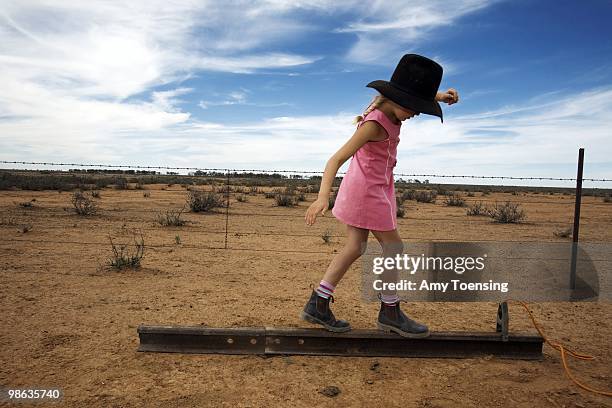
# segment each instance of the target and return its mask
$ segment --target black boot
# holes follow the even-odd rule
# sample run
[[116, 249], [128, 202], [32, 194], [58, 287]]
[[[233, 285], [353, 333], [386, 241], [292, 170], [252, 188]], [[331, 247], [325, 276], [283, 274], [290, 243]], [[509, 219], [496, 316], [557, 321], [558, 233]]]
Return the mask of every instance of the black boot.
[[430, 335], [428, 327], [411, 319], [402, 312], [399, 301], [392, 305], [387, 305], [381, 301], [381, 305], [378, 317], [377, 325], [380, 330], [390, 332], [394, 332], [404, 337], [415, 338], [422, 338]]
[[309, 300], [301, 313], [301, 318], [311, 323], [320, 324], [329, 331], [334, 332], [346, 332], [351, 330], [350, 324], [344, 320], [337, 320], [329, 307], [329, 301], [334, 302], [333, 296], [330, 295], [330, 298], [326, 299], [318, 295], [314, 289]]

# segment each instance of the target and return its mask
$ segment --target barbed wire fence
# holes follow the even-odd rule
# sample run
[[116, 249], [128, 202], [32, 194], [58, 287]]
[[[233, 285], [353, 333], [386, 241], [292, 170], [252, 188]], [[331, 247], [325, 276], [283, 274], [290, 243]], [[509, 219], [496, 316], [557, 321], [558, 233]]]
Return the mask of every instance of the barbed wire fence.
[[[251, 211], [234, 211], [231, 202], [252, 192], [259, 193], [282, 194], [294, 198], [301, 197], [303, 202], [308, 194], [318, 194], [318, 188], [323, 172], [286, 169], [244, 169], [100, 164], [15, 161], [0, 161], [0, 164], [9, 164], [64, 167], [74, 167], [65, 172], [52, 170], [52, 176], [62, 174], [77, 178], [83, 176], [136, 177], [138, 181], [177, 181], [189, 189], [204, 185], [210, 185], [213, 192], [222, 194], [224, 201], [221, 211], [211, 211], [212, 215], [224, 217], [219, 229], [197, 229], [198, 233], [223, 236], [223, 245], [197, 245], [181, 244], [181, 247], [206, 250], [231, 250], [265, 252], [321, 254], [320, 250], [312, 251], [297, 248], [286, 250], [277, 248], [233, 247], [229, 241], [230, 233], [240, 236], [275, 236], [281, 238], [314, 237], [320, 239], [322, 234], [302, 233], [291, 233], [281, 230], [256, 231], [230, 228], [230, 218], [260, 216], [291, 221], [304, 220], [304, 207], [297, 207], [300, 213], [282, 213], [267, 210], [273, 206], [251, 203]], [[538, 222], [561, 226], [574, 222], [573, 241], [578, 242], [579, 213], [582, 195], [582, 182], [593, 182], [606, 183], [612, 180], [607, 178], [583, 178], [581, 173], [582, 163], [579, 159], [579, 175], [575, 178], [426, 174], [415, 174], [395, 173], [396, 189], [434, 189], [454, 191], [464, 189], [468, 194], [462, 196], [466, 203], [495, 203], [499, 200], [471, 197], [468, 193], [497, 187], [499, 191], [516, 193], [517, 187], [526, 191], [536, 191], [539, 187], [428, 183], [428, 179], [421, 181], [416, 178], [428, 178], [478, 180], [556, 181], [576, 182], [576, 188], [562, 187], [556, 188], [574, 192], [574, 199], [550, 201], [546, 200], [527, 201], [528, 204], [574, 206], [574, 219], [564, 221], [546, 220]], [[403, 218], [412, 222], [477, 223], [482, 221], [469, 218], [420, 216]], [[108, 246], [107, 242], [37, 240], [21, 238], [3, 241], [7, 243], [26, 242], [56, 244], [74, 244]], [[156, 213], [177, 208], [172, 206], [153, 209], [132, 208], [126, 207], [104, 209], [108, 214], [129, 212], [146, 213]], [[470, 242], [486, 241], [495, 242], [525, 242], [524, 238], [516, 241], [478, 238]], [[438, 239], [427, 237], [426, 242], [448, 241], [467, 242], [471, 241], [450, 238]], [[148, 244], [149, 247], [158, 248], [175, 247], [171, 244]], [[401, 235], [402, 239], [418, 240], [424, 238], [414, 235]], [[518, 229], [528, 229], [533, 227], [528, 223], [513, 226]], [[159, 231], [159, 229], [139, 226], [140, 231]], [[13, 171], [29, 171], [44, 172], [49, 170], [9, 169]], [[175, 229], [164, 227], [164, 231], [186, 231], [183, 227]], [[611, 204], [590, 202], [589, 206], [606, 206]], [[335, 190], [340, 183], [341, 178], [337, 176], [333, 184]], [[518, 199], [505, 200], [515, 204], [526, 204]], [[151, 170], [173, 170], [163, 175]], [[343, 238], [344, 235], [327, 234], [329, 238]], [[272, 191], [259, 191], [259, 187], [270, 187]], [[181, 175], [173, 171], [189, 171], [188, 175]], [[169, 193], [175, 193], [180, 190], [161, 189]], [[64, 227], [60, 226], [44, 226], [50, 229]], [[128, 169], [116, 172], [110, 169]], [[146, 170], [142, 174], [132, 171]], [[339, 171], [338, 176], [347, 174]], [[458, 189], [448, 187], [454, 185]]]

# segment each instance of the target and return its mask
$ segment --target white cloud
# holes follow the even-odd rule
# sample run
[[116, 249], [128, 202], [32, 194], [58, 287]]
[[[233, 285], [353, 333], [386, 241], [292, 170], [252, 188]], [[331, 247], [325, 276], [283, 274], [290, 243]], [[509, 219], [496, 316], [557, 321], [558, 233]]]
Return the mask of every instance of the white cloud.
[[[527, 99], [520, 107], [510, 106], [485, 115], [452, 115], [453, 106], [445, 108], [445, 123], [441, 124], [437, 118], [422, 115], [403, 124], [396, 173], [423, 174], [459, 174], [562, 177], [574, 177], [577, 147], [586, 147], [587, 162], [594, 165], [584, 171], [587, 178], [609, 178], [610, 161], [609, 132], [607, 125], [612, 119], [612, 108], [605, 102], [612, 97], [612, 88], [601, 88], [556, 99], [545, 105]], [[67, 137], [62, 140], [65, 144], [46, 145], [38, 130], [22, 124], [0, 126], [0, 132], [15, 135], [23, 151], [30, 151], [32, 161], [66, 157], [85, 162], [160, 165], [195, 167], [286, 169], [322, 171], [328, 158], [347, 141], [354, 131], [353, 112], [334, 115], [272, 118], [254, 122], [226, 124], [193, 120], [172, 116], [157, 118], [166, 122], [166, 126], [148, 131], [122, 129], [131, 118], [123, 118], [120, 129], [105, 129], [71, 144]], [[14, 143], [6, 147], [0, 139], [0, 149], [10, 151]], [[142, 114], [138, 109], [133, 109], [132, 116]], [[450, 179], [451, 182], [466, 182], [461, 179]], [[348, 160], [340, 171], [348, 169]]]
[[[270, 69], [303, 66], [322, 57], [281, 51], [274, 47], [312, 33], [318, 27], [300, 18], [300, 11], [355, 16], [351, 21], [339, 27], [338, 31], [355, 34], [357, 41], [345, 57], [351, 62], [395, 64], [397, 56], [411, 46], [417, 51], [423, 39], [438, 28], [451, 27], [462, 17], [486, 7], [491, 3], [478, 0], [450, 2], [434, 1], [397, 2], [375, 1], [366, 4], [355, 2], [261, 0], [251, 2], [185, 1], [110, 2], [27, 1], [5, 2], [0, 13], [0, 147], [6, 160], [74, 160], [116, 163], [219, 167], [286, 167], [320, 171], [328, 158], [353, 134], [352, 114], [273, 118], [251, 123], [224, 124], [198, 121], [181, 108], [182, 98], [194, 90], [180, 85], [183, 80], [206, 71], [260, 73]], [[397, 172], [486, 173], [501, 170], [511, 175], [533, 174], [539, 165], [562, 163], [574, 166], [577, 147], [585, 145], [589, 162], [611, 163], [607, 124], [612, 118], [607, 102], [612, 95], [611, 89], [597, 89], [578, 95], [549, 94], [520, 104], [478, 114], [453, 116], [453, 107], [445, 108], [445, 123], [422, 116], [404, 125]], [[282, 101], [267, 105], [252, 98], [246, 89], [229, 89], [225, 95], [204, 95], [200, 106], [223, 105], [281, 106], [290, 104]], [[445, 67], [445, 75], [465, 69], [460, 65], [441, 56], [432, 56]], [[573, 168], [557, 170], [565, 176], [574, 172]], [[168, 90], [153, 91], [164, 84]]]
[[606, 87], [554, 98], [543, 104], [540, 97], [525, 101], [519, 106], [507, 106], [491, 112], [459, 116], [451, 116], [452, 107], [447, 107], [445, 123], [441, 125], [436, 120], [418, 121], [406, 127], [406, 135], [400, 146], [400, 153], [410, 162], [404, 165], [400, 159], [403, 170], [408, 173], [422, 172], [433, 173], [496, 175], [491, 173], [519, 176], [574, 177], [575, 173], [578, 147], [584, 147], [588, 163], [603, 164], [605, 168], [598, 170], [594, 167], [590, 174], [584, 174], [588, 178], [608, 178], [611, 167], [608, 123], [612, 120], [612, 109], [606, 102], [612, 95], [612, 88]]
[[[190, 89], [178, 86], [173, 90], [150, 92], [155, 88], [179, 83], [201, 71], [216, 71], [251, 73], [269, 69], [301, 66], [318, 60], [320, 56], [308, 56], [270, 50], [276, 45], [309, 34], [317, 27], [300, 17], [300, 12], [305, 9], [321, 13], [353, 12], [358, 18], [343, 29], [360, 33], [363, 40], [376, 42], [368, 33], [395, 30], [405, 34], [401, 27], [406, 21], [414, 31], [426, 30], [482, 5], [467, 2], [452, 6], [447, 16], [424, 4], [403, 7], [399, 17], [390, 11], [399, 5], [376, 2], [365, 8], [358, 2], [264, 0], [249, 2], [188, 1], [166, 2], [161, 0], [121, 2], [105, 1], [72, 2], [68, 1], [23, 1], [5, 3], [0, 14], [0, 78], [0, 114], [5, 117], [22, 117], [21, 125], [44, 132], [49, 130], [60, 131], [57, 123], [71, 124], [64, 131], [70, 134], [92, 134], [108, 130], [153, 129], [157, 126], [172, 126], [190, 119], [189, 113], [181, 113], [179, 96], [188, 93]], [[223, 104], [265, 105], [230, 96]], [[388, 49], [385, 38], [379, 38], [373, 48]], [[203, 100], [200, 106], [205, 107], [219, 102]], [[282, 101], [273, 106], [290, 105]]]
[[357, 36], [357, 40], [348, 53], [346, 59], [358, 63], [380, 63], [384, 65], [391, 63], [409, 47], [415, 50], [422, 48], [423, 40], [431, 40], [434, 29], [451, 26], [462, 17], [491, 5], [494, 1], [482, 0], [463, 0], [450, 2], [441, 0], [416, 0], [409, 3], [402, 1], [390, 2], [381, 0], [369, 2], [365, 8], [362, 3], [358, 7], [364, 7], [367, 11], [362, 17], [335, 31], [343, 33], [353, 33]]
[[256, 48], [281, 42], [305, 29], [303, 25], [290, 23], [290, 19], [262, 12], [257, 17], [245, 18], [244, 9], [249, 9], [250, 2], [239, 8], [213, 1], [183, 1], [170, 3], [159, 1], [125, 2], [92, 1], [83, 3], [64, 1], [23, 1], [5, 3], [0, 14], [0, 78], [0, 112], [1, 116], [30, 118], [19, 123], [42, 132], [59, 131], [58, 122], [73, 125], [62, 130], [70, 134], [90, 134], [108, 130], [151, 129], [174, 125], [188, 119], [190, 115], [179, 111], [176, 97], [189, 91], [185, 88], [151, 93], [149, 103], [146, 96], [138, 98], [143, 102], [125, 102], [130, 97], [144, 95], [153, 88], [179, 82], [200, 71], [255, 72], [260, 69], [291, 67], [310, 63], [318, 58], [282, 52], [264, 52]]

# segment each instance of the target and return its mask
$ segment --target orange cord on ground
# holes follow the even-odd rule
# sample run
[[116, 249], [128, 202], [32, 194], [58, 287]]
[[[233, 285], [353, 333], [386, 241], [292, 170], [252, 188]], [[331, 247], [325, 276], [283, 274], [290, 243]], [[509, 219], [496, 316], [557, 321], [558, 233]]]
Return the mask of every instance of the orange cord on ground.
[[554, 342], [548, 339], [540, 328], [528, 306], [523, 301], [511, 299], [507, 299], [506, 302], [516, 302], [523, 306], [529, 315], [534, 326], [540, 335], [544, 340], [547, 343], [552, 347], [560, 352], [563, 365], [567, 376], [576, 384], [580, 387], [588, 391], [607, 396], [612, 396], [612, 391], [604, 391], [595, 389], [578, 381], [571, 373], [568, 366], [565, 353], [567, 353], [574, 358], [582, 360], [593, 360], [595, 357], [588, 355], [578, 353], [568, 349], [560, 343]]

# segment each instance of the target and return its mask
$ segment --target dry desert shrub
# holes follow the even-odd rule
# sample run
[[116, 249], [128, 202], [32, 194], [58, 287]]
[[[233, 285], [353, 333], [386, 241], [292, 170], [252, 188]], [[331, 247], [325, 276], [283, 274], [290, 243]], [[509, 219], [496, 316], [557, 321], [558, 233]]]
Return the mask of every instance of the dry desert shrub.
[[415, 199], [417, 202], [426, 203], [435, 203], [437, 195], [437, 191], [417, 191], [415, 195]]
[[465, 200], [458, 194], [454, 192], [447, 194], [447, 196], [444, 202], [447, 206], [464, 207], [465, 205]]
[[277, 194], [275, 198], [276, 198], [276, 202], [277, 206], [282, 206], [291, 207], [296, 205], [297, 203], [293, 195], [285, 194]]
[[224, 207], [225, 203], [222, 196], [214, 192], [209, 192], [198, 190], [192, 190], [188, 192], [187, 203], [192, 212], [207, 212], [217, 207]]
[[493, 207], [488, 211], [489, 215], [495, 222], [502, 223], [518, 223], [525, 219], [526, 217], [524, 210], [520, 209], [519, 206], [521, 205], [507, 201], [504, 204], [500, 205], [496, 202]]
[[77, 214], [82, 216], [93, 215], [97, 213], [97, 207], [96, 203], [82, 193], [80, 192], [74, 192], [71, 201], [74, 208]]
[[108, 259], [107, 264], [111, 269], [120, 270], [128, 268], [137, 269], [141, 266], [141, 261], [144, 256], [145, 243], [142, 235], [140, 232], [140, 240], [136, 239], [136, 234], [134, 234], [134, 243], [133, 247], [123, 244], [118, 246], [114, 244], [110, 235], [108, 236], [111, 246], [112, 252], [112, 256]]
[[181, 218], [185, 208], [183, 208], [176, 210], [169, 209], [158, 213], [156, 219], [158, 223], [162, 226], [181, 226], [185, 225], [186, 221]]
[[563, 229], [558, 229], [553, 232], [553, 233], [556, 237], [563, 238], [567, 238], [571, 237], [573, 232], [573, 228], [572, 227], [568, 227]]
[[322, 238], [325, 244], [329, 244], [331, 241], [331, 233], [329, 229], [326, 229], [322, 236]]
[[249, 190], [249, 194], [251, 195], [255, 195], [261, 192], [257, 186], [250, 186]]
[[415, 200], [416, 195], [416, 191], [411, 189], [407, 189], [409, 190], [404, 190], [401, 194], [401, 196], [402, 202], [406, 200]]
[[481, 201], [479, 201], [469, 206], [466, 212], [466, 215], [471, 216], [485, 216], [489, 215], [489, 210], [485, 207]]
[[127, 178], [123, 177], [120, 177], [116, 179], [114, 183], [115, 184], [115, 188], [121, 190], [127, 190], [129, 187]]

